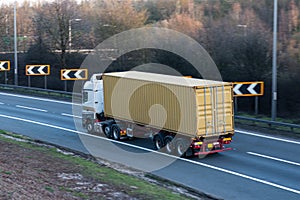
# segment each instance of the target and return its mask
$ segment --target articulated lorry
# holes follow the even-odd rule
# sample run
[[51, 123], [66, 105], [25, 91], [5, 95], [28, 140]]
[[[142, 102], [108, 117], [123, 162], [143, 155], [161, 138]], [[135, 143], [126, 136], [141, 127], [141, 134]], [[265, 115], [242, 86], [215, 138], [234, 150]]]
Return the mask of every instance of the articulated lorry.
[[83, 88], [82, 121], [83, 126], [89, 133], [96, 134], [103, 134], [107, 137], [116, 140], [120, 140], [139, 137], [149, 137], [153, 142], [155, 149], [159, 150], [163, 150], [167, 153], [180, 156], [186, 156], [215, 153], [230, 150], [226, 145], [231, 143], [234, 132], [233, 100], [232, 83], [175, 76], [133, 71], [119, 72], [98, 74], [94, 74], [89, 81], [85, 83]]

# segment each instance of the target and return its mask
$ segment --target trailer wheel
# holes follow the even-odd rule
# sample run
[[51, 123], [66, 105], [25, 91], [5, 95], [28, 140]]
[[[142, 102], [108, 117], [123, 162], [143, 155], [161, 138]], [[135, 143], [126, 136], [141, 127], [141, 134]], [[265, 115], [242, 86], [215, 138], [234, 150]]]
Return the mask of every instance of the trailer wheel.
[[94, 133], [94, 126], [91, 120], [88, 120], [86, 124], [86, 128], [88, 133], [90, 134]]
[[112, 128], [112, 136], [114, 140], [120, 140], [120, 128], [117, 126], [119, 125], [113, 124], [111, 130]]
[[169, 154], [173, 154], [174, 152], [174, 147], [175, 149], [174, 142], [175, 141], [171, 141], [175, 138], [174, 137], [169, 135], [170, 136], [166, 136], [164, 139], [166, 152]]
[[188, 148], [187, 143], [188, 142], [183, 139], [179, 138], [176, 142], [175, 149], [176, 152], [175, 152], [177, 156], [181, 157], [185, 157], [186, 156], [186, 152]]
[[155, 149], [157, 150], [161, 150], [159, 149], [163, 148], [164, 144], [163, 138], [161, 134], [156, 134], [153, 139]]
[[105, 125], [104, 127], [103, 125], [103, 132], [107, 138], [111, 138], [112, 137], [111, 132], [111, 127], [109, 125]]

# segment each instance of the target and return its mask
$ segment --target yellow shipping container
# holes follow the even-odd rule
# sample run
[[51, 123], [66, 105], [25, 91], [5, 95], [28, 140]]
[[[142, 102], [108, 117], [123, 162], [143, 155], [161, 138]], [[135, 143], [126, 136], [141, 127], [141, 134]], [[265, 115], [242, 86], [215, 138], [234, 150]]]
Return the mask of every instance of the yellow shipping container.
[[232, 83], [199, 79], [150, 73], [133, 71], [128, 72], [106, 73], [103, 75], [104, 99], [104, 111], [106, 116], [117, 119], [149, 126], [155, 128], [190, 136], [201, 136], [206, 137], [224, 135], [228, 133], [233, 133], [233, 120]]

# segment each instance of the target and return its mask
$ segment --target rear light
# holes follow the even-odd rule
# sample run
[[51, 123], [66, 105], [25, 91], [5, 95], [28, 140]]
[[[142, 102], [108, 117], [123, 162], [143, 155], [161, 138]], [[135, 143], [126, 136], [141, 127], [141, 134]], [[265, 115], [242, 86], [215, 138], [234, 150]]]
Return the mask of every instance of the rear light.
[[198, 149], [202, 147], [200, 146], [204, 143], [202, 142], [194, 142], [193, 146], [194, 145], [193, 147], [196, 149]]
[[231, 138], [225, 138], [222, 140], [223, 144], [230, 144], [232, 140]]
[[95, 123], [101, 122], [101, 120], [97, 119], [95, 119]]
[[126, 135], [126, 130], [121, 130], [120, 133], [121, 137], [122, 136]]

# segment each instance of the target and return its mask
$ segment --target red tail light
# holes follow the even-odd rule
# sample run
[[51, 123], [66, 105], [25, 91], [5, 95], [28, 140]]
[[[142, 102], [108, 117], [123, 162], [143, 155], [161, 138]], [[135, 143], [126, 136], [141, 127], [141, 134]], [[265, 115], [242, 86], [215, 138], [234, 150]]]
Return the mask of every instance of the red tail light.
[[230, 144], [232, 140], [231, 138], [225, 138], [222, 140], [223, 144]]

